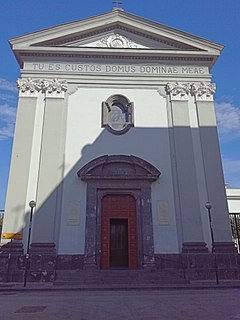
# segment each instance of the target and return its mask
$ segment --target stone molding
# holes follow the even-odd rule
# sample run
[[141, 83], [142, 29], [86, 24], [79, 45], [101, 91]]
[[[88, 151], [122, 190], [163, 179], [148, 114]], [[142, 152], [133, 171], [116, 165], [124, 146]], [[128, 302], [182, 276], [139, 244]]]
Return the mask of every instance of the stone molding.
[[156, 181], [161, 174], [158, 169], [148, 162], [142, 159], [132, 155], [129, 156], [125, 155], [105, 155], [97, 158], [91, 161], [81, 168], [76, 174], [84, 181], [91, 180], [126, 180], [126, 176], [128, 180], [141, 180]]
[[216, 84], [214, 83], [208, 83], [202, 82], [200, 83], [196, 83], [192, 84], [191, 91], [192, 89], [192, 94], [195, 95], [196, 100], [199, 101], [213, 101], [213, 95], [216, 91]]
[[139, 249], [138, 262], [139, 267], [147, 268], [152, 266], [152, 260], [147, 258], [153, 256], [153, 239], [151, 197], [151, 183], [159, 178], [160, 174], [159, 170], [145, 160], [135, 156], [119, 155], [105, 155], [92, 160], [80, 169], [77, 173], [80, 179], [87, 182], [86, 229], [84, 268], [87, 269], [100, 268], [101, 254], [101, 211], [102, 199], [107, 195], [116, 195], [123, 194], [132, 195], [136, 201], [136, 211]]
[[[126, 133], [130, 128], [134, 126], [134, 104], [126, 97], [122, 95], [111, 95], [107, 100], [102, 102], [102, 127], [106, 128], [110, 132], [114, 134], [120, 135]], [[113, 116], [114, 112], [113, 109], [118, 110], [121, 115], [117, 119]]]
[[216, 84], [214, 83], [208, 83], [204, 82], [196, 83], [189, 84], [191, 83], [184, 83], [177, 82], [173, 83], [167, 83], [165, 89], [168, 95], [169, 93], [172, 101], [180, 101], [182, 100], [187, 101], [189, 97], [189, 93], [190, 94], [195, 97], [196, 101], [213, 101], [213, 95], [216, 91]]
[[64, 94], [67, 90], [68, 86], [66, 80], [59, 81], [58, 79], [39, 79], [35, 80], [31, 78], [27, 78], [25, 79], [21, 78], [17, 79], [17, 86], [19, 89], [19, 95], [27, 97], [36, 96], [38, 92], [45, 93], [46, 97], [63, 98]]
[[[115, 25], [114, 25], [102, 28], [101, 30], [93, 31], [82, 34], [75, 36], [69, 37], [68, 39], [58, 40], [58, 39], [48, 42], [48, 45], [53, 46], [64, 46], [64, 45], [68, 46], [73, 43], [74, 43], [75, 46], [77, 44], [75, 42], [79, 40], [82, 41], [88, 38], [90, 39], [96, 37], [100, 36], [100, 33], [105, 34], [109, 32], [114, 32], [118, 30], [118, 34], [123, 31], [128, 33], [134, 36], [142, 37], [143, 38], [151, 41], [155, 41], [157, 43], [163, 44], [174, 47], [178, 49], [189, 49], [189, 45], [184, 44], [174, 40], [174, 39], [159, 38], [159, 37], [144, 33], [127, 27], [119, 24]], [[104, 37], [107, 38], [109, 37]]]
[[[120, 54], [117, 50], [116, 52], [118, 53], [116, 58], [123, 60], [127, 60], [131, 59], [132, 61], [137, 60], [144, 61], [148, 60], [157, 61], [182, 61], [187, 62], [185, 61], [194, 62], [207, 62], [211, 63], [214, 59], [210, 57], [181, 57], [165, 55], [152, 56], [149, 54], [137, 56], [131, 55], [126, 55]], [[74, 57], [80, 59], [92, 59], [93, 55], [91, 54], [74, 53], [66, 53], [38, 52], [31, 52], [29, 53], [25, 53], [24, 56], [29, 57], [56, 57], [59, 59], [60, 56], [66, 58], [72, 58]], [[103, 59], [108, 61], [111, 59], [115, 59], [116, 57], [113, 53], [113, 51], [112, 50], [110, 55], [110, 53], [106, 54], [96, 54], [96, 51], [94, 51], [94, 57], [96, 59]], [[94, 49], [99, 49], [97, 48], [91, 48]]]

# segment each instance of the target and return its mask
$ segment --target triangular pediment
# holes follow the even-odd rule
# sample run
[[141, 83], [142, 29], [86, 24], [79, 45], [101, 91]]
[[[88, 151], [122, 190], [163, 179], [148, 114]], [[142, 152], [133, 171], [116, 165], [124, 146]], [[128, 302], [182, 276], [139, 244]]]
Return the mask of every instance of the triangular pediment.
[[53, 39], [39, 43], [31, 44], [35, 46], [60, 47], [66, 47], [79, 48], [83, 47], [90, 48], [104, 48], [145, 49], [170, 50], [199, 50], [199, 48], [186, 44], [180, 42], [173, 39], [160, 36], [156, 34], [149, 35], [140, 30], [135, 30], [128, 26], [124, 26], [116, 23], [110, 27], [102, 28], [95, 30], [91, 32], [91, 30], [87, 33], [82, 33], [70, 35], [68, 37]]
[[138, 51], [160, 55], [166, 53], [186, 56], [190, 54], [194, 54], [198, 57], [203, 56], [211, 56], [214, 62], [223, 48], [221, 45], [209, 41], [198, 37], [134, 15], [119, 9], [116, 9], [111, 12], [100, 15], [40, 31], [10, 40], [10, 43], [19, 61], [23, 60], [21, 56], [22, 52], [46, 53], [48, 52], [62, 54], [66, 53], [77, 54], [81, 53], [94, 54], [102, 52], [105, 54], [116, 54], [118, 50], [121, 52], [126, 51], [131, 52], [134, 56]]

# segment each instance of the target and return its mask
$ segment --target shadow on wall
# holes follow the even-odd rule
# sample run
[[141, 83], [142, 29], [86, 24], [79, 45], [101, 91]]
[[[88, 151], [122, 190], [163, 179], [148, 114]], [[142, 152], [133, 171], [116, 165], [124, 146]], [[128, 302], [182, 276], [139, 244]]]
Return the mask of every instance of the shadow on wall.
[[[197, 129], [192, 129], [188, 127], [175, 127], [174, 129], [162, 128], [133, 128], [124, 135], [114, 135], [104, 129], [92, 144], [87, 144], [81, 149], [80, 137], [74, 137], [74, 141], [68, 141], [65, 151], [65, 162], [56, 168], [40, 169], [38, 180], [49, 185], [58, 178], [60, 182], [45, 195], [43, 203], [39, 204], [36, 196], [36, 208], [33, 219], [32, 238], [31, 281], [52, 280], [56, 266], [56, 250], [62, 258], [58, 258], [58, 267], [63, 268], [69, 266], [74, 269], [82, 265], [85, 251], [86, 199], [86, 182], [81, 181], [77, 174], [80, 169], [89, 162], [103, 155], [132, 155], [141, 158], [155, 166], [162, 173], [157, 190], [162, 198], [175, 203], [177, 237], [181, 248], [183, 237], [182, 233], [184, 226], [181, 219], [184, 211], [194, 212], [192, 206], [194, 205], [197, 210], [196, 224], [202, 224], [198, 192], [197, 175], [205, 175], [206, 180], [213, 175], [216, 179], [210, 181], [211, 188], [208, 192], [211, 200], [211, 190], [218, 190], [220, 199], [225, 197], [225, 192], [221, 170], [221, 164], [219, 146], [211, 142], [217, 139], [216, 128], [212, 127], [201, 128], [201, 132]], [[24, 242], [26, 243], [29, 223], [29, 211], [25, 216]], [[183, 199], [190, 199], [193, 201], [177, 204], [177, 190], [181, 190]], [[219, 204], [213, 200], [212, 205], [218, 213]], [[203, 154], [205, 166], [205, 173], [203, 170], [201, 160]], [[212, 166], [212, 159], [217, 155], [219, 156]], [[45, 269], [49, 272], [45, 278], [43, 273]], [[125, 188], [128, 180], [126, 176], [126, 184], [124, 183], [123, 189]], [[200, 140], [205, 142], [201, 147]], [[16, 214], [24, 209], [16, 210]], [[200, 188], [206, 188], [204, 183]], [[43, 195], [45, 190], [39, 190]], [[213, 151], [212, 145], [216, 145]], [[226, 214], [226, 224], [228, 218]], [[206, 204], [204, 199], [203, 206]], [[177, 175], [173, 177], [176, 171]]]
[[[123, 135], [114, 135], [109, 133], [105, 128], [92, 144], [87, 144], [81, 149], [77, 137], [66, 146], [65, 163], [59, 166], [56, 174], [62, 177], [61, 181], [55, 189], [47, 196], [45, 201], [38, 207], [38, 199], [36, 199], [37, 205], [34, 218], [32, 242], [38, 243], [43, 242], [56, 244], [58, 251], [75, 254], [84, 254], [85, 245], [86, 201], [86, 190], [87, 184], [77, 176], [77, 172], [85, 165], [94, 159], [104, 155], [133, 155], [143, 159], [155, 166], [161, 171], [163, 167], [165, 172], [171, 180], [171, 159], [167, 150], [169, 147], [169, 139], [167, 129], [147, 128], [132, 128], [129, 132]], [[47, 182], [48, 174], [45, 174], [45, 178]], [[28, 225], [28, 219], [25, 224]], [[72, 165], [73, 161], [76, 164]], [[51, 171], [48, 175], [51, 176]], [[167, 182], [168, 186], [171, 183]]]
[[[48, 242], [55, 243], [58, 248], [60, 240], [59, 233], [61, 226], [67, 226], [67, 204], [81, 199], [80, 212], [81, 226], [76, 227], [69, 224], [69, 228], [77, 228], [84, 236], [85, 224], [86, 199], [81, 195], [86, 193], [86, 183], [81, 181], [77, 174], [80, 169], [89, 162], [98, 157], [104, 155], [133, 155], [143, 159], [149, 162], [162, 172], [161, 181], [161, 192], [167, 196], [166, 186], [172, 191], [170, 187], [173, 182], [174, 169], [178, 171], [177, 183], [181, 189], [186, 188], [186, 194], [187, 198], [195, 197], [194, 192], [197, 188], [196, 183], [196, 170], [199, 170], [200, 166], [196, 168], [197, 164], [201, 163], [201, 159], [195, 159], [196, 155], [201, 156], [202, 150], [204, 157], [204, 163], [208, 164], [204, 171], [207, 178], [213, 176], [217, 177], [214, 182], [219, 193], [219, 197], [225, 197], [225, 190], [222, 186], [222, 177], [217, 173], [222, 172], [220, 158], [213, 162], [211, 157], [220, 156], [219, 148], [217, 144], [214, 151], [212, 148], [211, 138], [216, 139], [216, 128], [212, 127], [202, 128], [201, 137], [199, 137], [199, 130], [186, 127], [176, 127], [174, 130], [162, 128], [133, 128], [124, 135], [114, 135], [109, 133], [105, 128], [92, 144], [86, 144], [81, 150], [77, 137], [66, 146], [65, 163], [61, 164], [58, 168], [48, 168], [49, 172], [45, 172], [45, 176], [37, 177], [48, 184], [48, 180], [56, 176], [61, 177], [59, 184], [47, 194], [44, 201], [39, 207], [38, 196], [36, 199], [36, 209], [34, 215], [32, 234], [32, 238], [33, 242]], [[76, 239], [70, 231], [64, 242], [69, 239], [71, 247]], [[79, 252], [84, 252], [84, 239], [81, 239]], [[205, 140], [204, 149], [200, 150], [199, 139]], [[25, 214], [25, 225], [29, 226], [29, 212]], [[75, 165], [72, 166], [72, 161], [77, 158], [76, 149], [79, 153], [79, 160], [75, 161]], [[16, 220], [19, 212], [26, 209], [16, 207]], [[211, 200], [214, 208], [218, 211], [218, 204]], [[25, 243], [27, 238], [27, 230], [25, 230], [24, 235]], [[190, 147], [195, 143], [195, 151]], [[186, 187], [195, 185], [195, 189]], [[196, 142], [199, 144], [197, 151]], [[198, 198], [195, 202], [199, 202]], [[205, 206], [205, 202], [201, 205]]]

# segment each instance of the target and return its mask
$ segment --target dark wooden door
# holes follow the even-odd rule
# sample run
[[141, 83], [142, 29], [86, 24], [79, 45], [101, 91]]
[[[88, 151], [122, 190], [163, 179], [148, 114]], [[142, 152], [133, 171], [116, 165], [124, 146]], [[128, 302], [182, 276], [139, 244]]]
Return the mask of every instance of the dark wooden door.
[[110, 267], [112, 268], [116, 267], [117, 268], [127, 268], [128, 266], [128, 219], [110, 219]]
[[101, 268], [105, 269], [112, 268], [120, 268], [124, 267], [132, 269], [136, 269], [138, 265], [137, 248], [137, 235], [136, 212], [136, 202], [134, 197], [130, 195], [107, 195], [102, 200], [101, 230]]

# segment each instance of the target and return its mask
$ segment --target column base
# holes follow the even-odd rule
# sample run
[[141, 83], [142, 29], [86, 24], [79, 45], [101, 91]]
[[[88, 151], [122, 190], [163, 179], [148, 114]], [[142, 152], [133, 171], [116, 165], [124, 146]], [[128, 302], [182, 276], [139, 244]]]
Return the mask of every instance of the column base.
[[149, 269], [151, 270], [156, 268], [156, 263], [154, 254], [153, 256], [144, 255], [143, 258], [143, 262], [142, 267], [145, 269]]
[[32, 282], [51, 282], [55, 280], [56, 258], [57, 258], [55, 244], [53, 243], [33, 243], [31, 244], [30, 253], [30, 264], [27, 277], [27, 281]]
[[215, 242], [214, 247], [214, 249], [215, 253], [237, 253], [237, 249], [234, 242]]
[[184, 242], [183, 245], [182, 249], [182, 253], [208, 253], [209, 251], [205, 242]]
[[52, 254], [56, 255], [56, 252], [55, 243], [39, 243], [35, 242], [37, 243], [32, 243], [31, 246], [30, 250], [30, 254]]
[[18, 242], [12, 241], [12, 244], [9, 242], [0, 246], [0, 253], [3, 254], [9, 254], [11, 250], [11, 254], [13, 254], [22, 255], [23, 253], [23, 244], [22, 242]]
[[99, 268], [97, 264], [96, 257], [97, 256], [84, 256], [83, 261], [83, 269], [88, 270], [92, 270], [97, 269]]

